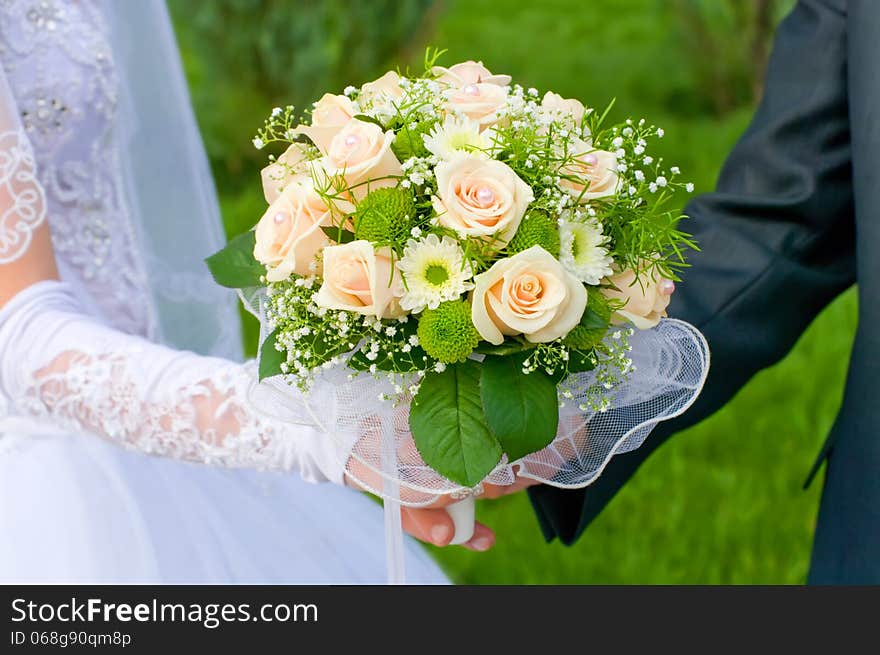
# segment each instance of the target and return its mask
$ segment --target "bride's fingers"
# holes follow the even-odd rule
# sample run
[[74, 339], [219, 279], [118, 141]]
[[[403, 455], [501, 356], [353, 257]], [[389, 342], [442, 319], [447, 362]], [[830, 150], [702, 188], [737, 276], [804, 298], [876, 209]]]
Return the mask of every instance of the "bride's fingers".
[[493, 547], [495, 542], [495, 533], [487, 526], [478, 522], [475, 525], [475, 529], [473, 537], [462, 546], [468, 549], [480, 552], [486, 551]]
[[404, 530], [417, 539], [439, 546], [447, 546], [454, 536], [454, 524], [448, 513], [443, 509], [421, 508], [402, 508], [402, 523]]
[[[448, 513], [444, 509], [418, 508], [402, 508], [402, 522], [404, 530], [417, 539], [439, 546], [447, 546], [454, 536], [454, 524]], [[475, 528], [473, 537], [462, 546], [468, 549], [482, 552], [490, 549], [495, 544], [495, 534], [489, 527], [477, 522]]]

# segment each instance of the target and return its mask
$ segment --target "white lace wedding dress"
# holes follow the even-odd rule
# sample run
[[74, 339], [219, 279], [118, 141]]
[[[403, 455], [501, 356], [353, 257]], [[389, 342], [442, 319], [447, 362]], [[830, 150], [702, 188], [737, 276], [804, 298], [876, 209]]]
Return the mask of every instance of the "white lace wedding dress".
[[[382, 509], [363, 495], [334, 484], [313, 485], [306, 481], [343, 480], [339, 456], [317, 432], [278, 424], [253, 412], [246, 399], [252, 371], [241, 364], [236, 300], [211, 282], [201, 260], [223, 244], [218, 210], [164, 4], [153, 0], [0, 0], [0, 269], [25, 255], [35, 229], [48, 220], [62, 282], [44, 281], [22, 291], [0, 310], [0, 582], [349, 583], [384, 581]], [[446, 578], [415, 542], [408, 543], [407, 571], [411, 582], [444, 582]]]

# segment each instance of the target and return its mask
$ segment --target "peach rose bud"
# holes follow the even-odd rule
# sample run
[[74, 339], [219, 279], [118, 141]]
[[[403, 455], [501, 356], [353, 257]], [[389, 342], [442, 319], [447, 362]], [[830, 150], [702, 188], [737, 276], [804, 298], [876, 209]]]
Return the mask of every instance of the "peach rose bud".
[[391, 251], [387, 248], [377, 251], [369, 241], [359, 240], [345, 244], [325, 247], [323, 251], [324, 276], [322, 286], [314, 297], [316, 305], [327, 309], [345, 310], [382, 319], [399, 317], [406, 313], [400, 307], [399, 300], [404, 291], [400, 275], [393, 264]]
[[499, 86], [508, 86], [512, 80], [510, 75], [494, 75], [480, 62], [469, 60], [454, 65], [448, 68], [436, 66], [431, 71], [441, 83], [457, 87], [464, 87], [470, 84], [493, 84]]
[[583, 118], [586, 112], [585, 106], [577, 99], [566, 99], [558, 94], [551, 92], [547, 92], [542, 99], [542, 107], [551, 111], [569, 114], [574, 119], [575, 123], [579, 124]]
[[637, 278], [633, 269], [627, 269], [608, 278], [607, 282], [616, 288], [602, 288], [602, 293], [608, 298], [625, 302], [624, 307], [616, 312], [614, 322], [619, 324], [629, 322], [639, 329], [649, 329], [655, 327], [667, 315], [666, 311], [675, 288], [674, 281], [666, 279], [659, 279], [656, 272], [648, 273], [644, 271]]
[[388, 71], [381, 77], [371, 82], [365, 83], [361, 88], [359, 100], [371, 103], [375, 103], [384, 100], [395, 100], [400, 98], [403, 94], [404, 90], [399, 84], [401, 78], [395, 71]]
[[328, 94], [326, 94], [314, 104], [312, 114], [312, 126], [318, 127], [341, 128], [349, 122], [356, 113], [353, 103], [347, 96]]
[[304, 134], [323, 152], [330, 141], [337, 133], [351, 121], [356, 113], [354, 104], [348, 97], [341, 95], [328, 94], [323, 95], [313, 106], [311, 125], [299, 125], [293, 131], [294, 135]]
[[254, 255], [255, 259], [267, 267], [267, 281], [274, 282], [286, 280], [293, 274], [305, 276], [318, 272], [316, 257], [322, 248], [330, 242], [321, 228], [333, 224], [331, 212], [323, 200], [308, 182], [294, 181], [286, 186], [279, 196], [269, 207], [256, 226]]
[[586, 308], [588, 296], [584, 285], [565, 270], [551, 254], [539, 246], [534, 246], [511, 257], [497, 261], [488, 271], [475, 276], [475, 288], [472, 294], [472, 318], [474, 325], [483, 339], [495, 345], [501, 345], [505, 336], [522, 335], [532, 343], [545, 343], [564, 337], [579, 323]]
[[294, 143], [274, 162], [261, 170], [262, 185], [265, 199], [270, 205], [278, 198], [282, 189], [296, 179], [302, 179], [309, 176], [305, 164], [305, 154], [301, 145]]
[[319, 164], [325, 174], [331, 177], [341, 175], [349, 186], [352, 196], [359, 201], [372, 190], [383, 187], [395, 186], [403, 173], [401, 165], [391, 149], [395, 136], [392, 130], [385, 132], [377, 125], [352, 118], [342, 129], [331, 133], [329, 128], [300, 127], [299, 131], [307, 135], [324, 155]]
[[493, 84], [485, 83], [476, 83], [452, 89], [447, 92], [446, 108], [455, 112], [461, 114], [478, 123], [482, 130], [501, 121], [497, 112], [506, 105], [508, 93], [507, 88]]
[[498, 241], [499, 245], [504, 245], [512, 238], [520, 224], [527, 208], [534, 198], [532, 190], [508, 165], [495, 160], [487, 160], [474, 154], [463, 154], [448, 161], [442, 162], [436, 166], [437, 193], [433, 202], [439, 224], [452, 229], [464, 237], [490, 237]]
[[587, 200], [609, 196], [616, 193], [618, 184], [617, 159], [614, 153], [593, 149], [591, 145], [585, 142], [579, 141], [574, 144], [572, 151], [572, 159], [562, 168], [561, 173], [580, 179], [562, 179], [560, 185], [574, 197]]

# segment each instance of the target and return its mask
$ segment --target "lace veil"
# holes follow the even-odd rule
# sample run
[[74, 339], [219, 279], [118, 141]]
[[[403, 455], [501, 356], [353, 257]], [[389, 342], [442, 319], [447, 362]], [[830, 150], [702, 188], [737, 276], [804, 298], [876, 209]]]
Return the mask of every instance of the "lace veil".
[[[162, 0], [127, 2], [100, 0], [82, 3], [82, 12], [90, 21], [101, 22], [101, 30], [72, 33], [75, 9], [65, 3], [15, 2], [3, 11], [11, 33], [3, 34], [8, 49], [28, 54], [56, 37], [73, 64], [83, 63], [86, 52], [111, 71], [106, 75], [84, 75], [78, 90], [116, 103], [105, 138], [113, 140], [107, 187], [115, 187], [116, 207], [113, 230], [127, 230], [131, 262], [115, 261], [118, 274], [135, 281], [122, 293], [130, 304], [144, 307], [126, 312], [135, 318], [117, 321], [112, 308], [98, 314], [125, 331], [138, 332], [166, 345], [234, 359], [241, 359], [240, 329], [235, 297], [213, 284], [202, 260], [225, 243], [215, 189], [191, 104], [168, 12]], [[19, 73], [14, 68], [15, 57], [6, 56], [0, 80], [0, 193], [15, 201], [0, 219], [0, 263], [25, 251], [33, 231], [45, 220], [47, 203], [39, 184], [33, 184], [35, 133], [28, 120], [51, 120], [67, 111], [77, 111], [56, 100], [66, 90], [63, 70], [43, 70], [44, 86], [59, 91], [54, 96], [34, 87], [13, 96], [5, 76], [25, 73], [28, 61]], [[92, 174], [90, 170], [77, 171], [73, 162], [64, 162], [68, 167], [53, 178], [59, 184], [43, 183], [46, 196], [65, 193], [64, 179]], [[80, 247], [88, 229], [82, 214], [69, 218]], [[110, 294], [80, 275], [92, 298]], [[66, 258], [57, 245], [59, 231], [53, 221], [53, 236], [60, 259]], [[40, 143], [41, 153], [52, 158], [51, 145]], [[107, 85], [105, 90], [83, 89], [87, 85]]]
[[168, 11], [161, 0], [134, 2], [108, 2], [109, 31], [119, 72], [120, 90], [117, 123], [122, 165], [132, 224], [140, 233], [140, 242], [156, 308], [160, 340], [170, 345], [234, 359], [241, 359], [240, 329], [235, 297], [214, 285], [202, 259], [221, 248], [225, 242], [215, 189], [191, 103]]

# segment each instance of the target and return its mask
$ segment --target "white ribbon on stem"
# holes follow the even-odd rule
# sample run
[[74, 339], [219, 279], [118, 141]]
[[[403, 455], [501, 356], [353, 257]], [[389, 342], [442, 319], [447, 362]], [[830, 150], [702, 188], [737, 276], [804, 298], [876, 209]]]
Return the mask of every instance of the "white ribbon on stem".
[[384, 511], [387, 576], [389, 585], [399, 585], [405, 583], [405, 555], [401, 513], [400, 490], [398, 478], [397, 446], [393, 425], [390, 421], [384, 421], [382, 425], [382, 460], [385, 473], [384, 480]]

